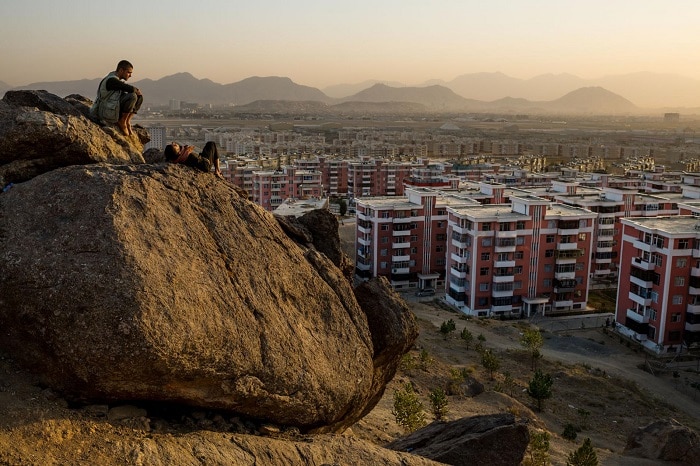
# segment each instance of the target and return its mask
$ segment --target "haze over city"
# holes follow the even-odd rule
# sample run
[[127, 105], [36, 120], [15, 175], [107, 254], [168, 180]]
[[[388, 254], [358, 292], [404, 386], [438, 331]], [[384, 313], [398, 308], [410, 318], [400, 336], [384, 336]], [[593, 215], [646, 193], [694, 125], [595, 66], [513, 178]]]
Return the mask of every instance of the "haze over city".
[[570, 73], [585, 79], [644, 71], [675, 74], [700, 80], [700, 62], [694, 58], [700, 42], [695, 19], [700, 16], [700, 3], [684, 0], [674, 2], [621, 0], [617, 1], [562, 2], [553, 0], [503, 1], [443, 0], [436, 2], [405, 0], [326, 2], [317, 0], [238, 2], [207, 0], [177, 4], [124, 0], [117, 4], [77, 0], [68, 4], [42, 0], [19, 2], [2, 1], [3, 13], [0, 17], [0, 80], [14, 87], [36, 82], [102, 78], [123, 57], [136, 65], [132, 80], [157, 79], [183, 71], [220, 83], [235, 82], [251, 76], [286, 76], [298, 83], [318, 88], [373, 79], [416, 86], [433, 79], [449, 80], [466, 73], [499, 71], [522, 80], [546, 73]]

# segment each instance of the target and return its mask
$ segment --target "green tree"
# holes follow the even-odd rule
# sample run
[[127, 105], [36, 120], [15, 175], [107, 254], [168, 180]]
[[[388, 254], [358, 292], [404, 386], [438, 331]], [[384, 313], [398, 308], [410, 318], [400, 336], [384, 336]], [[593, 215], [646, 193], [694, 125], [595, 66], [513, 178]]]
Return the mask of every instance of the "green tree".
[[392, 413], [395, 417], [397, 424], [403, 428], [405, 432], [410, 433], [425, 425], [425, 414], [423, 410], [423, 405], [414, 390], [410, 382], [404, 385], [402, 389], [394, 391], [394, 403]]
[[448, 382], [447, 387], [448, 394], [453, 395], [463, 395], [462, 389], [462, 385], [468, 375], [466, 373], [455, 368], [450, 368], [450, 378]]
[[522, 463], [526, 466], [548, 466], [550, 463], [549, 451], [550, 445], [550, 436], [547, 431], [537, 432], [530, 431], [529, 452], [529, 458]]
[[449, 319], [448, 321], [444, 321], [441, 325], [440, 329], [440, 333], [442, 333], [444, 338], [447, 339], [448, 335], [456, 330], [456, 325], [453, 319]]
[[536, 367], [536, 361], [541, 358], [540, 348], [542, 348], [544, 341], [541, 332], [537, 329], [531, 328], [526, 330], [525, 330], [520, 342], [522, 346], [524, 346], [530, 354], [531, 360], [531, 367], [533, 371]]
[[542, 401], [551, 397], [552, 395], [552, 391], [553, 379], [550, 374], [544, 374], [541, 370], [537, 369], [532, 379], [529, 383], [527, 391], [528, 395], [535, 399], [537, 401], [538, 411], [542, 411]]
[[484, 350], [482, 354], [482, 364], [485, 369], [489, 371], [490, 379], [493, 380], [494, 378], [494, 372], [497, 371], [500, 366], [500, 361], [498, 357], [490, 350]]
[[590, 438], [586, 438], [581, 446], [576, 450], [570, 453], [567, 458], [566, 466], [598, 466], [599, 462], [596, 453], [591, 444]]
[[588, 427], [588, 418], [590, 417], [591, 413], [591, 412], [586, 410], [582, 408], [578, 408], [577, 412], [580, 418], [580, 428], [583, 429], [587, 429]]
[[562, 433], [562, 438], [566, 439], [570, 441], [574, 441], [577, 437], [577, 431], [576, 427], [572, 424], [568, 422], [565, 426], [564, 430]]
[[347, 202], [345, 199], [341, 198], [338, 202], [339, 208], [339, 212], [340, 216], [344, 216], [347, 212], [348, 208]]
[[432, 390], [429, 396], [432, 412], [436, 420], [442, 420], [446, 415], [449, 412], [448, 407], [448, 399], [445, 392], [442, 388], [437, 388]]
[[460, 335], [460, 338], [466, 343], [466, 347], [468, 351], [468, 349], [474, 338], [473, 334], [465, 327], [464, 327]]

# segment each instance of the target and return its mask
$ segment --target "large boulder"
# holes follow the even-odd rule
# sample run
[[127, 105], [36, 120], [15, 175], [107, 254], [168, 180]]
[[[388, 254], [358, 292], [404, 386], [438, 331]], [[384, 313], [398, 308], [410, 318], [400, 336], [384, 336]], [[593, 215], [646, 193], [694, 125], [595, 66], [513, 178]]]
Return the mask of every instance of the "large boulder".
[[700, 438], [696, 432], [674, 420], [670, 419], [657, 421], [644, 427], [639, 428], [630, 434], [624, 451], [624, 455], [651, 459], [655, 460], [681, 462], [683, 464], [700, 464]]
[[[404, 351], [411, 346], [418, 331], [390, 287], [379, 285], [365, 294], [376, 301], [370, 320], [359, 305], [349, 281], [330, 259], [313, 247], [299, 245], [286, 236], [272, 215], [242, 197], [231, 184], [181, 165], [119, 165], [95, 164], [60, 168], [14, 186], [0, 197], [0, 345], [26, 366], [43, 376], [44, 382], [72, 399], [89, 401], [150, 400], [222, 409], [276, 424], [297, 426], [311, 432], [342, 431], [375, 406]], [[387, 317], [378, 318], [385, 300]]]
[[142, 155], [144, 137], [143, 130], [136, 135], [125, 137], [112, 125], [100, 126], [86, 117], [89, 100], [82, 100], [74, 96], [67, 100], [41, 90], [7, 91], [0, 103], [0, 185], [22, 182], [59, 167], [103, 162], [114, 163], [145, 163]]
[[445, 464], [456, 465], [516, 466], [521, 464], [529, 442], [529, 434], [527, 426], [524, 422], [516, 421], [512, 414], [504, 413], [464, 418], [450, 422], [437, 421], [403, 438], [388, 444], [387, 448], [399, 451], [409, 451], [413, 454], [425, 457]]

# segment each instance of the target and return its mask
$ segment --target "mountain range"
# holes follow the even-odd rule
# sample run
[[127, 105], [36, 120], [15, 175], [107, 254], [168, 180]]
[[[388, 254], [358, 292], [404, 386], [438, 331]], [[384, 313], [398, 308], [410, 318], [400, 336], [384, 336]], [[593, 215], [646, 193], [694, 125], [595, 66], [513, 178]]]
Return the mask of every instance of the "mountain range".
[[[700, 105], [700, 99], [694, 98], [700, 88], [700, 81], [678, 76], [647, 73], [613, 76], [594, 81], [582, 79], [572, 75], [543, 75], [527, 80], [513, 78], [501, 73], [476, 73], [462, 75], [449, 82], [431, 81], [418, 86], [406, 86], [399, 83], [384, 83], [369, 81], [355, 85], [345, 84], [330, 87], [323, 90], [298, 84], [285, 77], [251, 77], [235, 83], [221, 84], [183, 72], [156, 80], [148, 79], [132, 82], [144, 92], [146, 106], [167, 105], [171, 99], [202, 104], [231, 105], [243, 112], [255, 102], [254, 108], [261, 112], [275, 112], [294, 111], [304, 106], [318, 110], [357, 112], [397, 111], [404, 112], [464, 112], [630, 114], [657, 113], [664, 111], [695, 112]], [[75, 94], [93, 98], [101, 78], [70, 81], [40, 82], [13, 88], [0, 81], [0, 93], [10, 89], [43, 89], [60, 96]], [[631, 94], [647, 104], [641, 106], [638, 100], [628, 99]]]

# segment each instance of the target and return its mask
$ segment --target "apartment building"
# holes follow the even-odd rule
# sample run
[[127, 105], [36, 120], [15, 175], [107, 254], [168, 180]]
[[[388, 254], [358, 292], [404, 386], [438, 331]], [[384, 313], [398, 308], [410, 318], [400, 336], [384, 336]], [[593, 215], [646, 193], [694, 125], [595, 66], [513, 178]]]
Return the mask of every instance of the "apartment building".
[[356, 275], [360, 278], [367, 279], [378, 276], [385, 276], [395, 289], [418, 288], [444, 288], [447, 234], [447, 207], [465, 204], [478, 205], [476, 201], [457, 195], [446, 195], [432, 189], [423, 187], [406, 187], [404, 196], [358, 198], [356, 202]]
[[616, 321], [620, 332], [638, 341], [650, 350], [660, 353], [677, 351], [681, 347], [700, 342], [700, 218], [692, 215], [677, 215], [668, 217], [638, 218], [626, 218], [621, 220], [623, 230], [620, 275], [617, 297]]
[[253, 171], [252, 176], [252, 186], [249, 192], [252, 201], [269, 211], [274, 210], [289, 198], [304, 199], [312, 197], [321, 197], [322, 193], [321, 186], [321, 173], [316, 171], [302, 170], [288, 166], [278, 170]]
[[531, 316], [539, 313], [545, 315], [586, 310], [591, 265], [590, 258], [596, 214], [585, 209], [554, 203], [544, 198], [525, 194], [511, 197], [510, 204], [468, 205], [448, 208], [446, 301], [466, 314], [476, 316]]

